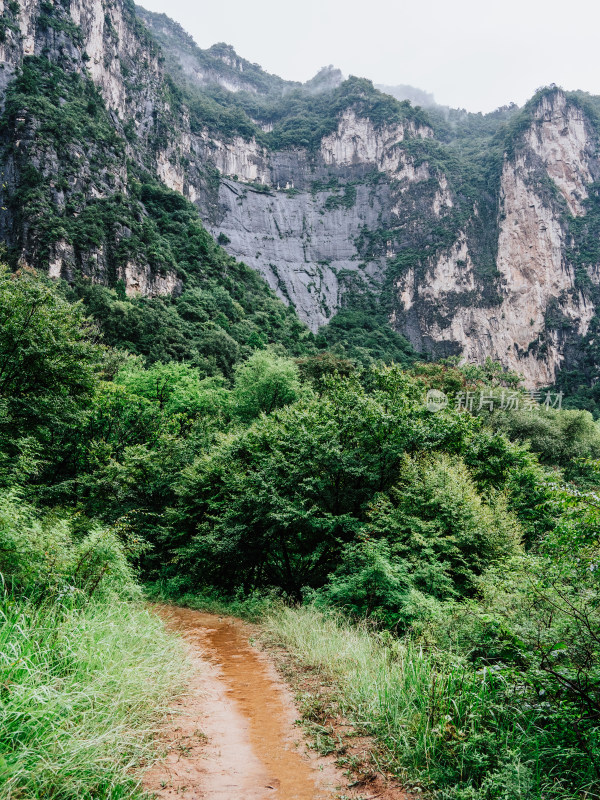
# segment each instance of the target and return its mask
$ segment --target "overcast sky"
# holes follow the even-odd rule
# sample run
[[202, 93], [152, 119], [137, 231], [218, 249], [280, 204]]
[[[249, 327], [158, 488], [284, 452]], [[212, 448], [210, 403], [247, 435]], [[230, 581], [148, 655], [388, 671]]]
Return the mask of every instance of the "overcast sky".
[[203, 49], [220, 40], [232, 44], [240, 55], [285, 78], [305, 82], [324, 65], [333, 64], [347, 75], [354, 74], [382, 84], [409, 84], [433, 93], [437, 102], [474, 111], [489, 111], [512, 101], [522, 104], [538, 87], [551, 83], [600, 94], [600, 0], [409, 0], [235, 0], [137, 0], [148, 9], [165, 13], [181, 23]]

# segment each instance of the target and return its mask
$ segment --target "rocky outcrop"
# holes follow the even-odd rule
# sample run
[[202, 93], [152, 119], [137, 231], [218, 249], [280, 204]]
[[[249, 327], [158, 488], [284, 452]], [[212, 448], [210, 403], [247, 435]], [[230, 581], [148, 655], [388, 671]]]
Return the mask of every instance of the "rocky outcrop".
[[[569, 102], [562, 91], [541, 98], [511, 158], [505, 156], [500, 183], [496, 266], [498, 294], [492, 306], [483, 301], [483, 277], [476, 274], [464, 231], [452, 247], [428, 263], [423, 275], [416, 277], [414, 271], [402, 277], [396, 284], [398, 303], [397, 320], [413, 320], [413, 330], [407, 329], [414, 340], [415, 314], [419, 334], [429, 339], [429, 347], [435, 352], [454, 352], [473, 362], [481, 362], [488, 356], [523, 375], [528, 386], [544, 386], [553, 383], [564, 361], [566, 338], [584, 337], [596, 310], [592, 301], [577, 285], [575, 272], [568, 256], [569, 215], [581, 215], [586, 212], [582, 202], [587, 196], [587, 185], [600, 176], [597, 155], [597, 137], [581, 109]], [[547, 316], [550, 311], [559, 312], [562, 324], [560, 331], [552, 329]]]
[[238, 136], [229, 141], [223, 141], [211, 136], [206, 132], [194, 138], [193, 150], [200, 163], [209, 163], [216, 168], [223, 177], [250, 183], [260, 183], [271, 185], [272, 179], [268, 154], [264, 147], [259, 146], [254, 139], [247, 141]]
[[586, 186], [594, 180], [592, 170], [597, 171], [597, 151], [596, 136], [588, 119], [582, 109], [567, 101], [565, 93], [558, 91], [552, 95], [542, 98], [536, 110], [533, 122], [527, 131], [524, 138], [531, 155], [537, 156], [548, 177], [552, 180], [563, 197], [572, 215], [579, 215], [583, 213], [582, 201], [588, 196]]
[[[315, 154], [302, 149], [271, 153], [252, 142], [237, 140], [227, 143], [196, 139], [193, 148], [201, 159], [211, 161], [227, 178], [220, 181], [216, 208], [210, 213], [206, 195], [201, 186], [188, 185], [188, 196], [195, 200], [214, 236], [222, 235], [227, 250], [259, 271], [281, 298], [293, 305], [301, 318], [315, 331], [330, 320], [342, 304], [345, 291], [349, 285], [378, 290], [385, 279], [386, 253], [363, 259], [358, 242], [365, 232], [375, 232], [402, 211], [392, 200], [390, 180], [399, 186], [400, 195], [412, 184], [432, 178], [427, 164], [415, 166], [411, 157], [397, 146], [408, 136], [431, 137], [431, 129], [407, 123], [376, 128], [370, 120], [360, 117], [351, 109], [340, 115], [337, 130], [322, 141], [320, 152]], [[440, 175], [438, 204], [451, 203], [447, 181]]]
[[182, 282], [175, 274], [167, 272], [163, 275], [155, 273], [148, 264], [142, 265], [130, 261], [126, 265], [119, 277], [124, 281], [125, 291], [128, 296], [142, 295], [151, 297], [180, 294], [182, 289]]
[[434, 135], [430, 127], [418, 126], [411, 122], [398, 124], [377, 128], [370, 119], [358, 116], [354, 109], [350, 108], [343, 112], [340, 117], [337, 130], [321, 141], [321, 154], [325, 165], [340, 166], [370, 165], [392, 176], [398, 169], [402, 154], [397, 145], [404, 140], [407, 135], [430, 138]]
[[355, 241], [364, 227], [374, 228], [387, 213], [387, 192], [385, 187], [356, 186], [356, 199], [351, 208], [337, 207], [328, 202], [333, 195], [328, 191], [288, 193], [284, 190], [264, 192], [229, 181], [222, 181], [219, 195], [221, 222], [212, 230], [215, 235], [224, 234], [229, 241], [225, 246], [231, 252], [259, 271], [278, 294], [295, 307], [299, 315], [315, 331], [329, 320], [340, 306], [345, 283], [355, 276], [368, 285], [378, 287], [383, 279], [385, 259], [362, 262]]
[[[578, 245], [573, 220], [587, 218], [594, 183], [600, 179], [598, 135], [593, 119], [578, 99], [559, 90], [544, 92], [524, 112], [510, 137], [495, 177], [465, 189], [454, 154], [436, 140], [424, 114], [396, 106], [388, 121], [371, 119], [360, 92], [326, 122], [328, 133], [315, 145], [276, 150], [262, 134], [273, 130], [273, 118], [248, 119], [249, 136], [190, 121], [190, 112], [164, 75], [170, 64], [179, 64], [187, 80], [201, 88], [215, 83], [225, 90], [280, 98], [300, 86], [272, 77], [222, 44], [202, 52], [184, 32], [167, 19], [142, 12], [165, 51], [136, 17], [132, 6], [122, 0], [73, 0], [68, 4], [23, 0], [16, 10], [0, 0], [6, 21], [0, 46], [0, 104], [24, 59], [38, 55], [96, 85], [117, 135], [61, 147], [38, 135], [42, 122], [25, 107], [3, 127], [0, 232], [11, 247], [20, 242], [21, 258], [45, 266], [52, 276], [70, 279], [81, 269], [95, 282], [123, 281], [127, 294], [169, 295], [183, 288], [175, 273], [154, 268], [133, 256], [116, 264], [105, 244], [92, 243], [82, 251], [59, 229], [49, 247], [40, 243], [34, 218], [10, 201], [28, 165], [48, 180], [50, 199], [60, 210], [131, 193], [129, 167], [152, 172], [167, 186], [195, 203], [206, 226], [230, 253], [255, 268], [314, 331], [328, 322], [353, 292], [370, 291], [393, 305], [390, 323], [417, 347], [435, 355], [458, 354], [474, 362], [490, 357], [523, 374], [530, 386], [551, 384], [596, 315], [597, 298], [588, 288], [599, 284], [600, 264], [585, 263], [588, 284], [582, 281], [572, 257]], [[303, 88], [306, 93], [336, 91], [342, 76], [330, 67]], [[115, 242], [132, 234], [125, 223], [114, 224]]]

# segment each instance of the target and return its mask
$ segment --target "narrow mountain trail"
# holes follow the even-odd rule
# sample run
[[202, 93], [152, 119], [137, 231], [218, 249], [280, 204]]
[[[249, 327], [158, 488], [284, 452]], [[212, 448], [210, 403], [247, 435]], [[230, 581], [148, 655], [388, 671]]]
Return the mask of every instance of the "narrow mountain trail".
[[166, 758], [157, 762], [145, 775], [143, 787], [157, 798], [181, 798], [185, 800], [328, 800], [341, 797], [352, 798], [384, 797], [378, 794], [360, 793], [347, 788], [348, 781], [331, 760], [308, 752], [301, 732], [293, 722], [299, 717], [290, 693], [266, 655], [250, 645], [252, 627], [240, 621], [182, 608], [160, 607], [158, 611], [171, 628], [182, 634], [188, 645], [193, 671], [187, 694], [175, 705], [167, 723], [161, 727], [158, 735], [167, 752]]

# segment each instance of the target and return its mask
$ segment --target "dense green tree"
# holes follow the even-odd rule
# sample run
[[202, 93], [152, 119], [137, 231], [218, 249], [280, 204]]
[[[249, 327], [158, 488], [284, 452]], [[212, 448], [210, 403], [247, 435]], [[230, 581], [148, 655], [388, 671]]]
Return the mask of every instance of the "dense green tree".
[[[76, 431], [84, 422], [88, 406], [95, 392], [105, 355], [103, 348], [95, 342], [96, 329], [87, 318], [81, 305], [73, 305], [62, 299], [49, 283], [31, 270], [24, 268], [13, 274], [3, 267], [0, 271], [0, 451], [5, 469], [45, 473], [45, 480], [56, 479], [63, 468], [67, 468], [69, 445]], [[29, 459], [29, 468], [25, 465], [23, 458]]]
[[356, 619], [366, 618], [379, 622], [389, 628], [394, 628], [405, 616], [405, 607], [409, 601], [411, 584], [406, 562], [392, 556], [390, 545], [386, 539], [374, 539], [364, 536], [355, 542], [347, 544], [340, 555], [340, 563], [335, 572], [330, 575], [327, 583], [315, 596], [316, 606], [325, 608], [332, 606], [341, 608]]
[[600, 428], [588, 411], [535, 408], [531, 409], [514, 410], [510, 412], [497, 412], [492, 422], [498, 429], [506, 433], [511, 439], [529, 442], [533, 452], [537, 453], [543, 463], [558, 465], [564, 468], [574, 467], [577, 459], [591, 458], [596, 459], [600, 458]]
[[245, 362], [236, 368], [232, 398], [232, 408], [234, 415], [248, 423], [262, 413], [268, 414], [293, 402], [299, 397], [301, 391], [298, 367], [290, 360], [267, 351], [257, 351]]
[[[374, 370], [369, 391], [355, 378], [333, 377], [321, 396], [307, 395], [292, 405], [261, 419], [245, 430], [229, 435], [185, 472], [181, 484], [181, 502], [173, 513], [179, 538], [173, 541], [179, 571], [186, 569], [192, 582], [206, 580], [229, 590], [240, 584], [247, 588], [275, 585], [298, 597], [303, 586], [320, 586], [337, 563], [344, 544], [353, 542], [366, 525], [375, 496], [390, 491], [405, 474], [413, 476], [406, 489], [412, 500], [415, 530], [414, 559], [419, 560], [420, 547], [431, 547], [428, 564], [440, 559], [439, 575], [448, 592], [473, 590], [473, 577], [502, 550], [496, 536], [509, 547], [511, 525], [499, 499], [490, 507], [480, 499], [472, 483], [485, 485], [487, 491], [509, 488], [510, 477], [528, 464], [527, 456], [501, 436], [484, 430], [479, 419], [453, 411], [432, 415], [426, 408], [418, 384], [396, 367]], [[470, 479], [467, 466], [458, 463], [457, 472], [444, 489], [444, 467], [429, 468], [420, 484], [408, 455], [437, 450], [471, 459], [479, 465]], [[379, 535], [384, 539], [392, 530], [392, 510], [385, 525], [382, 521]], [[418, 532], [419, 525], [431, 531], [429, 545]]]
[[483, 500], [464, 462], [460, 458], [438, 455], [405, 459], [398, 481], [387, 493], [376, 496], [368, 511], [369, 531], [388, 540], [395, 558], [407, 562], [414, 586], [425, 593], [441, 599], [475, 593], [478, 577], [493, 564], [504, 561], [518, 550], [521, 537], [518, 521], [506, 508], [506, 500], [502, 495], [488, 491], [487, 501]]

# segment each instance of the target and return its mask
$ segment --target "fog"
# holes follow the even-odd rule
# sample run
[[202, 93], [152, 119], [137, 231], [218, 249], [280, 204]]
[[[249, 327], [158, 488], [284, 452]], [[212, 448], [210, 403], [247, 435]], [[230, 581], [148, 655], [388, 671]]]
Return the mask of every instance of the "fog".
[[203, 49], [220, 40], [233, 45], [240, 55], [287, 79], [306, 81], [324, 65], [333, 64], [345, 73], [369, 78], [382, 85], [409, 84], [433, 93], [437, 102], [474, 111], [488, 111], [512, 101], [521, 104], [539, 87], [551, 83], [600, 94], [600, 71], [597, 54], [600, 18], [600, 3], [583, 0], [560, 3], [556, 0], [508, 0], [502, 3], [471, 0], [414, 0], [410, 3], [385, 0], [305, 0], [300, 4], [275, 0], [235, 0], [199, 3], [192, 0], [142, 0], [142, 4], [151, 11], [163, 12], [181, 23]]

